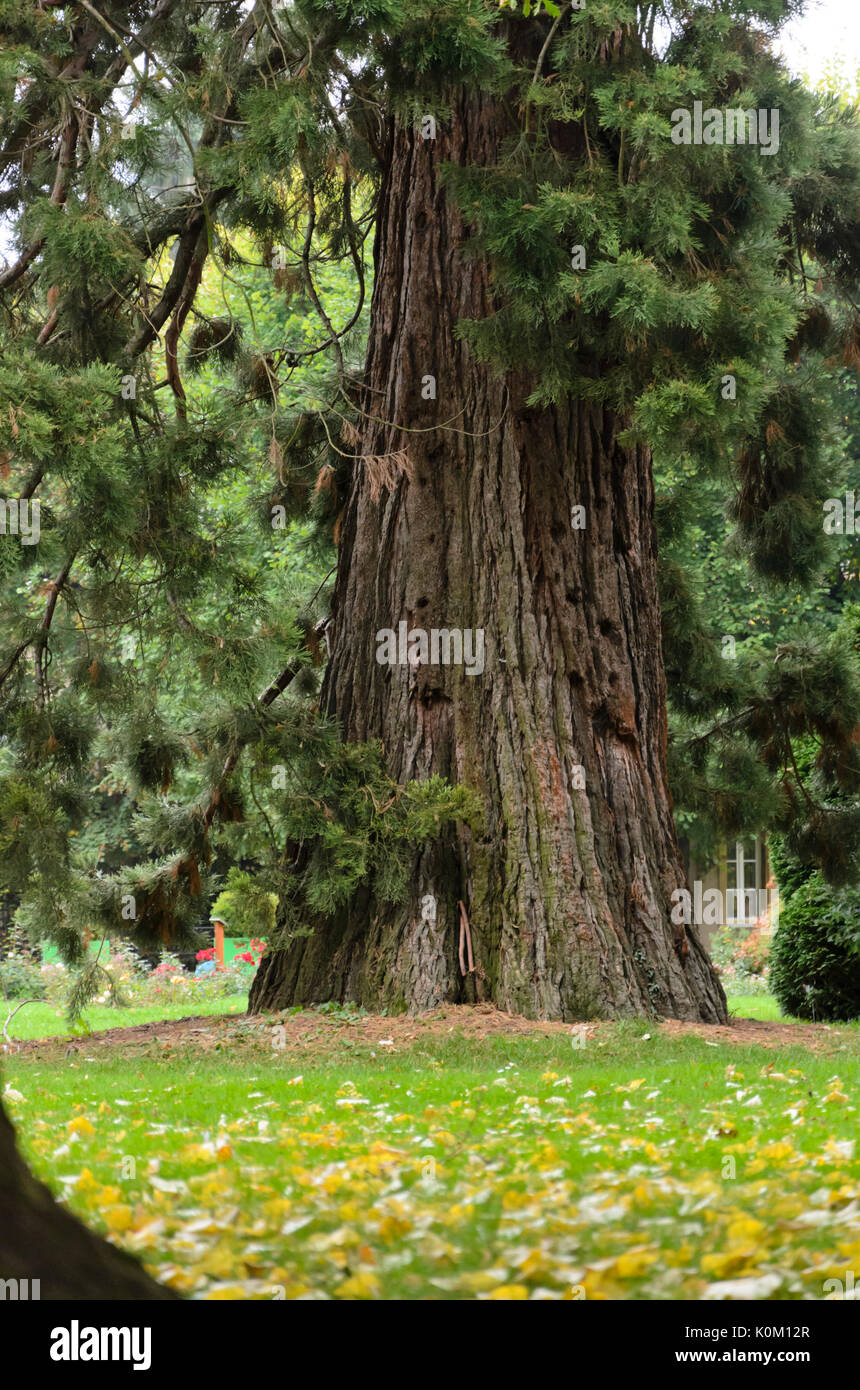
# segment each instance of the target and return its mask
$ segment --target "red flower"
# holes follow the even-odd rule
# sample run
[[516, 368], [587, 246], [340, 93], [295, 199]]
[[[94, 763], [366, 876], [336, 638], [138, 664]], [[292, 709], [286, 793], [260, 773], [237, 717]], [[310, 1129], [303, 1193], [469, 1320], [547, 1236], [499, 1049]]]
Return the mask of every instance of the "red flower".
[[195, 957], [197, 961], [205, 961], [214, 959], [215, 955], [214, 948], [207, 948], [209, 949], [204, 949], [197, 952]]

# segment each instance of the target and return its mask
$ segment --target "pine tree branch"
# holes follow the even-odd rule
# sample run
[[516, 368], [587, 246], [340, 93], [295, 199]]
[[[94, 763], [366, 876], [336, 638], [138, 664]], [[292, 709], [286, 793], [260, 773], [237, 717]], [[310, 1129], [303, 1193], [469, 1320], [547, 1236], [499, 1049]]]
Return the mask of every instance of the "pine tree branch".
[[198, 239], [198, 244], [179, 298], [164, 339], [165, 357], [168, 380], [174, 395], [177, 417], [183, 420], [187, 419], [186, 398], [179, 371], [178, 352], [180, 335], [188, 314], [200, 285], [208, 252], [208, 240], [204, 231]]
[[22, 656], [32, 646], [37, 655], [37, 666], [40, 676], [40, 686], [44, 695], [41, 667], [41, 655], [46, 645], [59, 594], [67, 581], [77, 553], [73, 552], [65, 563], [56, 580], [50, 582], [50, 589], [48, 603], [37, 633], [27, 637], [17, 648], [0, 674], [0, 688], [4, 684]]
[[[33, 141], [33, 132], [39, 129], [48, 114], [55, 87], [41, 86], [31, 88], [34, 97], [33, 106], [29, 105], [26, 93], [21, 104], [21, 119], [0, 150], [0, 173], [21, 156]], [[88, 59], [101, 38], [101, 32], [96, 26], [90, 26], [79, 36], [77, 49], [59, 73], [52, 77], [53, 84], [73, 82], [82, 76]]]
[[200, 210], [188, 217], [184, 230], [180, 236], [176, 256], [171, 274], [159, 301], [135, 336], [126, 343], [125, 352], [128, 357], [136, 357], [156, 339], [160, 330], [175, 308], [187, 279], [200, 235], [205, 230], [206, 218]]
[[58, 310], [54, 308], [37, 336], [36, 342], [38, 346], [44, 346], [50, 339], [56, 327], [58, 319]]
[[[65, 202], [75, 163], [75, 157], [80, 126], [77, 115], [71, 114], [63, 132], [57, 156], [57, 169], [50, 199], [52, 205], [59, 206]], [[44, 238], [38, 238], [23, 251], [16, 262], [0, 275], [0, 292], [20, 278], [44, 246]]]
[[40, 701], [43, 706], [47, 700], [47, 663], [46, 659], [48, 638], [60, 593], [67, 581], [77, 554], [76, 550], [67, 559], [56, 579], [51, 581], [48, 602], [34, 647], [40, 694]]
[[[159, 0], [149, 19], [141, 26], [137, 35], [125, 31], [128, 38], [128, 49], [135, 58], [147, 53], [147, 46], [150, 38], [154, 38], [178, 5], [178, 0]], [[126, 54], [122, 52], [112, 61], [103, 78], [105, 85], [114, 84], [120, 80], [127, 66]]]
[[534, 85], [538, 82], [542, 68], [544, 59], [569, 5], [563, 6], [550, 28], [539, 54], [532, 79]]
[[358, 293], [356, 307], [345, 326], [331, 335], [331, 325], [329, 325], [330, 336], [326, 341], [312, 348], [296, 352], [283, 349], [278, 350], [279, 362], [287, 359], [290, 367], [295, 367], [301, 360], [315, 356], [328, 349], [349, 333], [358, 321], [363, 310], [366, 294], [366, 284], [363, 264], [359, 247], [359, 231], [354, 221], [352, 211], [352, 182], [347, 176], [344, 181], [343, 205], [344, 217], [344, 224], [347, 230], [351, 258], [358, 283]]
[[[275, 679], [258, 698], [257, 705], [262, 708], [266, 708], [272, 704], [277, 697], [285, 691], [302, 669], [302, 662], [295, 661], [286, 666]], [[210, 794], [209, 802], [203, 815], [203, 823], [206, 830], [210, 827], [216, 813], [224, 784], [237, 765], [240, 754], [239, 749], [227, 757], [218, 781]], [[330, 618], [326, 616], [314, 624], [313, 632], [321, 636]]]
[[32, 644], [34, 637], [30, 636], [17, 646], [13, 654], [0, 674], [0, 687], [2, 687], [6, 680], [12, 672], [20, 658], [28, 649]]
[[308, 216], [302, 253], [302, 265], [307, 288], [317, 313], [326, 330], [336, 361], [339, 382], [342, 386], [346, 378], [343, 356], [339, 338], [317, 292], [310, 267], [310, 253], [316, 222], [316, 206], [314, 185], [306, 170], [304, 170], [308, 199]]

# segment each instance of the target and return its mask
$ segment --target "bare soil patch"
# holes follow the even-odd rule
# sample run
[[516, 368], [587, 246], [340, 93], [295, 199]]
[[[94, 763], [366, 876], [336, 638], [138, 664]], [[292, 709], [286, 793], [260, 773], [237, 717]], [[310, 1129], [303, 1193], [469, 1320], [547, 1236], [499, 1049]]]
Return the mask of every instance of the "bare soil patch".
[[839, 1039], [839, 1029], [830, 1025], [766, 1021], [751, 1019], [733, 1018], [728, 1025], [711, 1025], [675, 1020], [668, 1020], [659, 1025], [662, 1032], [670, 1036], [697, 1035], [708, 1041], [768, 1047], [802, 1046], [818, 1049], [830, 1046]]

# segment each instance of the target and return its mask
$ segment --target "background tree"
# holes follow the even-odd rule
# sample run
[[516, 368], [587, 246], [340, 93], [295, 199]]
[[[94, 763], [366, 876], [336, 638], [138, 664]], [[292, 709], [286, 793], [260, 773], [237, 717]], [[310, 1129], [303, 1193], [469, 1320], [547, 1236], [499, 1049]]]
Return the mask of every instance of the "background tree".
[[[670, 778], [674, 793], [676, 819], [700, 865], [715, 855], [722, 839], [753, 836], [775, 829], [803, 828], [806, 818], [787, 815], [778, 777], [762, 763], [763, 745], [740, 732], [738, 716], [744, 692], [766, 692], [773, 663], [810, 640], [834, 639], [840, 667], [855, 644], [850, 624], [842, 620], [858, 597], [858, 534], [849, 502], [860, 481], [860, 386], [850, 343], [842, 350], [831, 323], [840, 316], [840, 293], [856, 298], [848, 285], [834, 296], [822, 269], [812, 260], [804, 263], [808, 286], [814, 286], [822, 311], [810, 310], [819, 331], [813, 392], [822, 426], [818, 443], [825, 453], [826, 471], [846, 512], [844, 528], [827, 536], [827, 562], [811, 580], [774, 578], [748, 563], [744, 539], [731, 518], [731, 496], [720, 477], [701, 477], [690, 460], [666, 459], [657, 469], [658, 515], [662, 516], [661, 560], [670, 593], [664, 595], [670, 677], [669, 724], [676, 772]], [[845, 803], [845, 789], [826, 785], [814, 766], [820, 747], [801, 735], [793, 740], [792, 758], [783, 758], [795, 787], [803, 786], [807, 808], [833, 794]], [[689, 644], [698, 627], [704, 645], [694, 667], [733, 693], [715, 722], [690, 710], [688, 668], [694, 650]], [[823, 78], [820, 101], [847, 112], [856, 99], [857, 79], [838, 65]], [[807, 874], [827, 859], [832, 827], [826, 825], [818, 844], [803, 847]], [[673, 612], [670, 588], [679, 569], [685, 578]], [[792, 893], [791, 874], [778, 880], [785, 899]], [[797, 365], [806, 357], [798, 339], [791, 349]], [[853, 840], [849, 855], [842, 854], [841, 875], [854, 855]], [[850, 827], [844, 822], [838, 837], [843, 840]], [[778, 869], [785, 861], [778, 852], [773, 858]], [[681, 659], [671, 660], [676, 645]], [[713, 661], [714, 644], [721, 660]], [[707, 774], [701, 765], [707, 754]]]

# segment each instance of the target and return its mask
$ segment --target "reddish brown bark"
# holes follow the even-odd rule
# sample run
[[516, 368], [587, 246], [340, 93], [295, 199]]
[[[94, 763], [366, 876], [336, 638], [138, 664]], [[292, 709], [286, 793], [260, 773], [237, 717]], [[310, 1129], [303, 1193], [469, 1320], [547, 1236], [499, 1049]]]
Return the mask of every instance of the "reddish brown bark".
[[[393, 489], [374, 501], [373, 465], [358, 464], [343, 521], [325, 706], [339, 717], [348, 740], [382, 739], [390, 771], [400, 781], [440, 774], [476, 789], [487, 813], [481, 834], [462, 834], [415, 857], [410, 901], [396, 909], [362, 892], [340, 916], [266, 959], [252, 990], [252, 1009], [334, 998], [376, 1007], [426, 1009], [443, 1000], [482, 997], [527, 1016], [568, 1019], [649, 1013], [717, 1021], [726, 1018], [723, 990], [694, 932], [670, 925], [670, 893], [685, 884], [664, 766], [667, 736], [650, 456], [617, 442], [624, 423], [602, 407], [576, 400], [548, 410], [527, 407], [532, 380], [480, 366], [455, 331], [460, 319], [484, 318], [495, 310], [488, 266], [465, 253], [467, 236], [440, 180], [443, 162], [493, 165], [504, 125], [495, 99], [463, 96], [434, 141], [401, 126], [392, 131], [389, 172], [382, 199], [360, 455], [389, 456], [405, 448], [411, 466]], [[484, 629], [486, 650], [484, 673], [470, 677], [461, 665], [379, 665], [376, 634], [405, 620], [410, 629]], [[464, 978], [458, 960], [460, 899], [468, 911], [476, 970]], [[436, 922], [422, 920], [420, 901], [429, 893], [437, 901]], [[586, 530], [571, 527], [573, 506], [586, 507]], [[437, 399], [423, 399], [422, 381], [436, 378]]]

